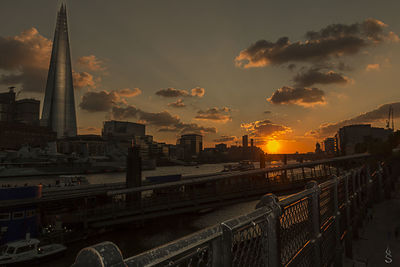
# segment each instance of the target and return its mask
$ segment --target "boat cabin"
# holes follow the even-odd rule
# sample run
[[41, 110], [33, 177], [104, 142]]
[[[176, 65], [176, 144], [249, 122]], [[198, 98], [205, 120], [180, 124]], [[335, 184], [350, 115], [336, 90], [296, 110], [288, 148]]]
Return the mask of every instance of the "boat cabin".
[[38, 246], [40, 242], [39, 240], [35, 239], [31, 239], [27, 240], [21, 240], [13, 242], [8, 243], [0, 247], [0, 256], [14, 256], [18, 254], [22, 254], [31, 253], [35, 250], [38, 250], [38, 253], [40, 253]]

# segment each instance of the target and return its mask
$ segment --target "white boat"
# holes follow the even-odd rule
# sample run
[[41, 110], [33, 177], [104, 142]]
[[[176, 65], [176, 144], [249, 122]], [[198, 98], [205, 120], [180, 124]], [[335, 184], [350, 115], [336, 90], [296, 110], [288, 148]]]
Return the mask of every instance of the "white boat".
[[13, 266], [23, 264], [32, 263], [36, 263], [59, 255], [65, 252], [67, 248], [61, 244], [52, 244], [41, 246], [39, 245], [40, 241], [37, 239], [30, 239], [28, 238], [24, 240], [20, 240], [8, 243], [0, 247], [0, 266]]
[[77, 175], [61, 175], [56, 181], [56, 187], [73, 186], [86, 185], [90, 184], [85, 176]]

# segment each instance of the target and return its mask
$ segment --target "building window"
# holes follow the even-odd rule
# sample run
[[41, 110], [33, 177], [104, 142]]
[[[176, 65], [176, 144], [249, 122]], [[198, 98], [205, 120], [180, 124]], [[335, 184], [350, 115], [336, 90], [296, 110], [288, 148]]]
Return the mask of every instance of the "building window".
[[32, 217], [36, 214], [36, 210], [34, 209], [30, 209], [32, 210], [26, 210], [25, 214], [26, 216], [25, 215], [26, 218], [31, 217]]
[[24, 211], [19, 211], [17, 212], [13, 212], [13, 220], [16, 219], [20, 219], [24, 218]]
[[0, 221], [9, 221], [11, 216], [10, 213], [0, 213]]

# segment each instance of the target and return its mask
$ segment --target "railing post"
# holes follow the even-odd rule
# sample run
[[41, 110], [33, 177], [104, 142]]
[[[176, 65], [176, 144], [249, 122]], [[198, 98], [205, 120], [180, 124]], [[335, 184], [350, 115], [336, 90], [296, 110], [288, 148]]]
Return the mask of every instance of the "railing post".
[[281, 266], [280, 237], [280, 223], [279, 219], [282, 213], [281, 207], [278, 203], [278, 198], [274, 194], [270, 193], [263, 196], [260, 201], [256, 206], [256, 209], [264, 206], [269, 208], [273, 211], [267, 215], [267, 221], [268, 221], [266, 230], [267, 234], [267, 240], [263, 239], [263, 242], [267, 242], [267, 244], [263, 244], [266, 250], [267, 250], [264, 255], [267, 255], [266, 263], [268, 263], [267, 266]]
[[350, 204], [353, 208], [353, 214], [350, 215], [353, 216], [352, 232], [354, 238], [358, 238], [359, 237], [358, 232], [358, 223], [359, 219], [357, 219], [361, 216], [360, 213], [358, 199], [359, 192], [358, 191], [358, 187], [356, 187], [356, 182], [357, 172], [358, 171], [355, 170], [351, 171], [351, 179], [353, 191], [353, 195], [351, 197]]
[[231, 267], [233, 262], [232, 249], [232, 230], [229, 226], [224, 223], [221, 223], [222, 235], [222, 253], [221, 255], [222, 265], [219, 266], [227, 267]]
[[221, 257], [222, 253], [223, 243], [222, 236], [212, 241], [211, 245], [212, 251], [212, 265], [210, 266], [224, 266], [223, 263], [223, 257]]
[[349, 199], [349, 190], [348, 186], [349, 180], [349, 176], [352, 174], [346, 174], [344, 175], [345, 183], [345, 195], [346, 211], [346, 215], [345, 213], [346, 219], [346, 223], [347, 233], [345, 239], [345, 253], [346, 257], [353, 259], [352, 246], [352, 228], [350, 214], [350, 208], [351, 202]]
[[320, 189], [317, 182], [313, 180], [314, 181], [309, 181], [306, 185], [306, 189], [313, 189], [311, 196], [312, 203], [311, 212], [312, 224], [313, 230], [311, 243], [313, 243], [314, 253], [314, 266], [321, 266], [321, 259], [320, 240], [321, 236], [320, 229], [320, 220], [319, 201]]
[[373, 200], [373, 195], [371, 195], [372, 179], [371, 173], [371, 169], [369, 165], [367, 165], [365, 170], [366, 174], [365, 180], [366, 186], [366, 195], [368, 206], [368, 207], [372, 206]]
[[334, 183], [333, 187], [334, 191], [333, 197], [334, 201], [334, 213], [335, 233], [335, 257], [334, 262], [337, 267], [343, 266], [343, 262], [342, 257], [343, 253], [343, 249], [341, 245], [340, 238], [340, 218], [342, 215], [340, 214], [339, 207], [338, 202], [339, 204], [338, 195], [338, 188], [339, 178], [335, 176], [333, 178]]
[[383, 166], [383, 174], [385, 175], [384, 190], [384, 195], [386, 199], [390, 199], [391, 197], [391, 189], [393, 185], [392, 182], [389, 170], [387, 163], [386, 162]]
[[383, 199], [383, 181], [382, 168], [379, 166], [376, 173], [378, 180], [378, 202], [381, 202]]
[[87, 267], [91, 266], [96, 267], [125, 267], [126, 265], [124, 262], [121, 252], [118, 247], [113, 242], [106, 241], [83, 249], [79, 252], [72, 267]]

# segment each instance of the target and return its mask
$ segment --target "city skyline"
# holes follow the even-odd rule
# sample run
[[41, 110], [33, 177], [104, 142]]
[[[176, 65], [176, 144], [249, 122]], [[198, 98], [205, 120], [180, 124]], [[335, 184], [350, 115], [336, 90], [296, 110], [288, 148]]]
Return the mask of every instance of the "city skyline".
[[[370, 123], [376, 126], [384, 126], [390, 103], [394, 103], [395, 127], [400, 115], [399, 93], [396, 87], [395, 71], [400, 63], [399, 42], [400, 25], [394, 11], [399, 4], [392, 0], [384, 6], [363, 1], [360, 9], [356, 9], [357, 2], [351, 4], [340, 1], [337, 5], [310, 1], [299, 7], [300, 15], [293, 10], [284, 10], [283, 3], [272, 6], [259, 2], [251, 8], [234, 1], [229, 4], [207, 2], [187, 4], [181, 1], [154, 4], [133, 1], [111, 5], [105, 1], [87, 2], [67, 1], [72, 59], [79, 133], [100, 133], [103, 121], [109, 119], [124, 120], [147, 123], [149, 131], [157, 140], [175, 143], [177, 136], [183, 133], [203, 132], [206, 147], [224, 141], [233, 144], [246, 134], [256, 139], [256, 144], [264, 148], [269, 141], [278, 153], [314, 151], [315, 142], [332, 135], [343, 125], [355, 123]], [[7, 55], [0, 63], [0, 92], [6, 91], [7, 86], [14, 85], [23, 90], [21, 95], [38, 98], [43, 103], [46, 76], [49, 65], [56, 12], [62, 1], [47, 1], [48, 5], [37, 6], [27, 1], [4, 1], [0, 20], [14, 23], [0, 32], [0, 53]], [[27, 15], [17, 21], [10, 18], [17, 11]], [[278, 15], [287, 11], [289, 20]]]

